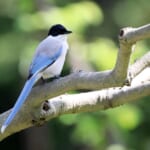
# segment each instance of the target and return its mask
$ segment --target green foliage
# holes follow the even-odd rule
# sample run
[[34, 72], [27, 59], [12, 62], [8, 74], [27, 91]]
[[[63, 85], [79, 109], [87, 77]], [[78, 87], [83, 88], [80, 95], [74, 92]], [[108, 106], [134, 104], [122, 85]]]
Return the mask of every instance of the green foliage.
[[118, 2], [114, 8], [114, 11], [113, 12], [115, 20], [117, 24], [122, 26], [135, 25], [133, 26], [141, 25], [147, 23], [149, 16], [148, 14], [150, 13], [149, 5], [146, 4], [148, 4], [148, 0], [131, 0], [133, 1], [128, 0], [126, 1], [122, 1]]
[[123, 106], [112, 110], [107, 111], [107, 112], [109, 116], [111, 120], [112, 118], [112, 121], [116, 123], [116, 125], [122, 129], [123, 130], [130, 130], [128, 131], [135, 129], [141, 122], [142, 117], [142, 113], [139, 108], [136, 107], [132, 105], [125, 105], [127, 106]]
[[[93, 65], [94, 63], [94, 67], [95, 65], [98, 71], [99, 70], [110, 69], [114, 67], [116, 59], [117, 53], [117, 48], [112, 40], [104, 38], [102, 39], [103, 38], [99, 39], [101, 38], [98, 39], [91, 43], [87, 44], [88, 51], [87, 58], [88, 59], [90, 60]], [[111, 60], [110, 58], [109, 56], [111, 56]]]
[[72, 115], [67, 115], [60, 117], [60, 121], [64, 124], [69, 126], [75, 124], [75, 126], [74, 131], [73, 131], [71, 136], [71, 140], [79, 144], [86, 144], [91, 147], [98, 149], [102, 146], [99, 145], [102, 144], [104, 140], [104, 130], [103, 125], [104, 127], [103, 120], [102, 122], [97, 118], [101, 117], [97, 114], [92, 113], [94, 114], [86, 113], [88, 114]]
[[[65, 6], [61, 8], [54, 7], [54, 8], [46, 10], [47, 11], [38, 11], [34, 13], [24, 13], [19, 16], [17, 20], [17, 24], [19, 28], [25, 31], [32, 31], [42, 29], [46, 29], [50, 27], [50, 25], [54, 24], [59, 23], [66, 25], [69, 27], [71, 27], [73, 31], [77, 31], [81, 32], [85, 29], [87, 25], [92, 24], [99, 24], [102, 20], [102, 13], [101, 9], [97, 7], [97, 5], [91, 2], [85, 1], [84, 2], [76, 3]], [[69, 12], [73, 11], [72, 12], [72, 13]], [[90, 9], [91, 11], [88, 10]], [[42, 25], [41, 23], [42, 21]]]

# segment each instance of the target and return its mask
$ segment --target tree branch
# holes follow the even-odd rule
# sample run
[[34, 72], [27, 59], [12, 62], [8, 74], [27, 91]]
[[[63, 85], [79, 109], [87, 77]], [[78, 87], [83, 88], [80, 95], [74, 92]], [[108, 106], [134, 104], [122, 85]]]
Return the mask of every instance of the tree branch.
[[56, 117], [63, 114], [74, 113], [87, 112], [91, 111], [104, 110], [109, 108], [113, 108], [121, 105], [141, 98], [146, 96], [150, 96], [150, 91], [149, 93], [150, 87], [150, 80], [149, 82], [142, 84], [144, 83], [140, 83], [137, 85], [132, 87], [128, 86], [126, 86], [122, 88], [111, 88], [99, 91], [90, 92], [77, 94], [67, 95], [62, 95], [51, 99], [43, 104], [42, 106], [47, 105], [45, 106], [49, 109], [46, 110], [42, 109], [39, 109], [41, 116], [43, 116], [48, 119]]
[[142, 57], [138, 60], [132, 65], [131, 66], [129, 69], [130, 76], [133, 78], [135, 77], [140, 73], [146, 68], [150, 66], [150, 52], [147, 53]]
[[[138, 40], [145, 39], [150, 37], [150, 24], [142, 27], [136, 28], [127, 28], [121, 29], [119, 37], [120, 47], [117, 58], [115, 67], [111, 70], [100, 72], [77, 72], [49, 83], [43, 84], [45, 85], [40, 85], [34, 88], [21, 109], [12, 122], [12, 123], [3, 134], [0, 134], [0, 140], [2, 140], [8, 136], [14, 133], [34, 125], [37, 123], [40, 123], [46, 119], [47, 120], [65, 113], [76, 113], [90, 111], [95, 111], [99, 109], [104, 109], [117, 106], [144, 96], [149, 95], [150, 84], [147, 80], [144, 84], [132, 85], [130, 87], [116, 88], [111, 88], [114, 87], [123, 86], [127, 76], [131, 52], [132, 52], [133, 46]], [[73, 95], [67, 95], [55, 97], [69, 91], [78, 89], [95, 90], [101, 90], [102, 91], [91, 92]], [[138, 74], [142, 71], [145, 66], [140, 64], [138, 67], [134, 64], [130, 69], [131, 74]], [[8, 115], [11, 110], [10, 110], [0, 115], [0, 123], [1, 125]], [[149, 59], [144, 57], [140, 59], [145, 63], [149, 65]], [[48, 99], [52, 99], [48, 101], [43, 104], [43, 102]], [[135, 69], [140, 66], [141, 69]], [[139, 91], [142, 91], [139, 95]]]
[[137, 42], [138, 41], [146, 39], [150, 37], [150, 24], [149, 24], [136, 28], [129, 27], [121, 29], [120, 32], [120, 40], [122, 40], [128, 43], [131, 43], [132, 44]]

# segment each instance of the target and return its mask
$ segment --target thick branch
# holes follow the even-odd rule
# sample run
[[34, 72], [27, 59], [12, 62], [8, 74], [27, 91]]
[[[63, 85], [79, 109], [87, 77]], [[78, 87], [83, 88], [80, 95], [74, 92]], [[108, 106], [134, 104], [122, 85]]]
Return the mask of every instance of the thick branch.
[[[36, 125], [36, 121], [39, 123], [45, 122], [45, 121], [64, 114], [76, 113], [93, 111], [109, 109], [109, 108], [113, 108], [132, 101], [137, 100], [146, 96], [150, 96], [150, 91], [149, 93], [150, 87], [150, 80], [149, 82], [136, 84], [136, 85], [132, 87], [128, 87], [126, 86], [122, 88], [112, 88], [99, 91], [83, 93], [79, 94], [67, 95], [69, 94], [59, 96], [51, 99], [50, 100], [43, 103], [41, 107], [39, 107], [31, 111], [35, 114], [35, 118], [33, 118], [33, 114], [32, 113], [24, 112], [24, 111], [18, 114], [13, 122], [5, 133], [0, 136], [0, 140], [1, 140], [10, 135], [14, 132], [17, 132], [23, 129]], [[6, 112], [0, 116], [0, 119], [6, 118], [9, 112]]]
[[121, 29], [119, 38], [121, 39], [119, 40], [124, 40], [124, 41], [132, 44], [140, 40], [142, 40], [146, 39], [150, 37], [150, 24], [149, 24], [136, 28], [129, 27]]
[[56, 117], [63, 114], [69, 113], [74, 113], [87, 112], [91, 111], [104, 110], [109, 108], [113, 108], [121, 105], [141, 98], [145, 96], [150, 96], [150, 91], [149, 93], [150, 85], [150, 81], [144, 84], [142, 84], [142, 83], [133, 87], [113, 88], [103, 90], [99, 91], [83, 93], [79, 94], [68, 95], [64, 95], [54, 98], [50, 99], [47, 103], [49, 110], [45, 111], [45, 113], [43, 109], [41, 110], [44, 112], [40, 112], [49, 119], [50, 118]]

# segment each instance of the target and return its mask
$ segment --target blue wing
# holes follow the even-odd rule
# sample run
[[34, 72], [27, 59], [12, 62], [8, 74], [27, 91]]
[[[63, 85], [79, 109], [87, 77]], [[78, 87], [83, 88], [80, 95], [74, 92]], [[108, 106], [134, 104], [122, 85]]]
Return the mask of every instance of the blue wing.
[[2, 134], [11, 122], [20, 109], [23, 104], [28, 96], [31, 90], [34, 85], [41, 77], [40, 72], [45, 69], [49, 66], [54, 63], [61, 54], [62, 48], [60, 48], [55, 55], [50, 58], [50, 57], [42, 55], [44, 56], [42, 56], [36, 57], [33, 62], [30, 69], [30, 75], [31, 75], [29, 79], [27, 80], [21, 93], [17, 100], [17, 101], [12, 109], [12, 110], [9, 115], [7, 119], [5, 121], [1, 128], [1, 132]]
[[31, 76], [37, 72], [37, 71], [41, 70], [42, 71], [43, 70], [54, 63], [61, 54], [62, 52], [62, 48], [63, 47], [59, 48], [59, 50], [52, 56], [51, 57], [46, 55], [37, 55], [34, 59], [30, 67], [29, 74], [29, 76]]

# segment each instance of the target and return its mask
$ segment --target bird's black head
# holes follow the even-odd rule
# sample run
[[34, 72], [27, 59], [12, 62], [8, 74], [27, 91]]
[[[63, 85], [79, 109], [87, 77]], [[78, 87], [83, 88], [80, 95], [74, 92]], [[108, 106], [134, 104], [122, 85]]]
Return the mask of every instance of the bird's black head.
[[72, 33], [72, 31], [67, 30], [65, 27], [60, 24], [55, 24], [57, 25], [53, 25], [50, 29], [48, 33], [48, 35], [57, 36], [57, 35], [68, 34]]

